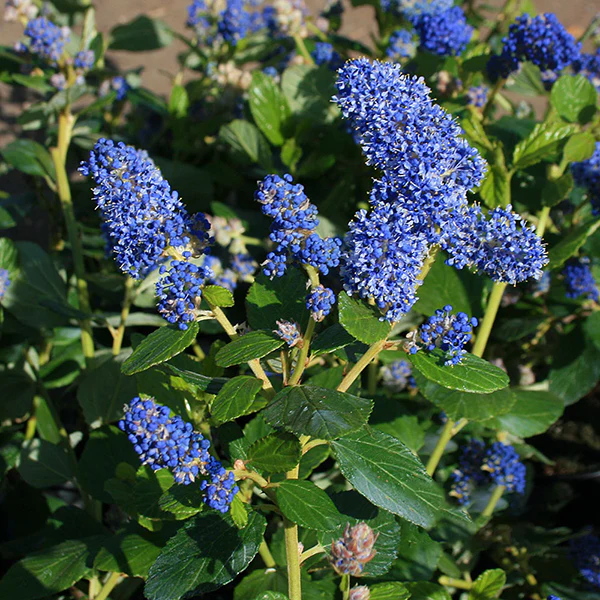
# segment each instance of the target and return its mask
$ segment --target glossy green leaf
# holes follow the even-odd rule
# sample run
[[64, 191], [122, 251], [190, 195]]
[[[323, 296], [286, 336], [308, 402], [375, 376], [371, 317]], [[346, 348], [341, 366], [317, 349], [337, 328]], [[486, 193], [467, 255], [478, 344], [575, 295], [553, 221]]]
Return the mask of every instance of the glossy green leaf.
[[109, 50], [122, 50], [136, 52], [155, 50], [168, 46], [172, 42], [174, 38], [173, 34], [169, 27], [162, 21], [158, 19], [153, 19], [144, 15], [140, 15], [128, 23], [116, 26], [111, 32], [109, 46]]
[[163, 513], [167, 513], [172, 519], [179, 520], [184, 520], [201, 512], [205, 506], [203, 499], [204, 493], [198, 486], [190, 485], [173, 485], [164, 492], [160, 497], [158, 501], [158, 506]]
[[569, 163], [576, 162], [580, 162], [589, 159], [595, 151], [596, 143], [594, 136], [590, 133], [585, 131], [577, 133], [570, 137], [565, 146], [563, 152], [563, 160]]
[[384, 339], [391, 333], [391, 325], [386, 321], [380, 321], [381, 313], [375, 308], [358, 298], [351, 297], [344, 291], [338, 295], [339, 311], [339, 321], [346, 331], [358, 340], [367, 344], [371, 344]]
[[370, 594], [369, 600], [408, 600], [410, 597], [410, 593], [404, 584], [399, 582], [384, 582], [369, 586]]
[[122, 366], [122, 372], [126, 375], [132, 375], [148, 369], [153, 366], [167, 361], [183, 351], [195, 341], [198, 330], [198, 322], [193, 322], [186, 330], [182, 331], [176, 326], [169, 326], [163, 327], [153, 332], [142, 341], [129, 358], [125, 360]]
[[410, 600], [451, 600], [450, 594], [442, 587], [436, 584], [425, 582], [419, 582], [415, 583], [405, 583], [405, 585], [410, 594]]
[[591, 81], [583, 75], [579, 74], [577, 75], [563, 75], [553, 84], [550, 96], [551, 103], [561, 117], [570, 122], [576, 122], [585, 123], [589, 121], [595, 113], [597, 101], [597, 92]]
[[415, 524], [424, 527], [432, 527], [445, 503], [442, 491], [426, 472], [420, 460], [400, 441], [380, 431], [366, 427], [331, 443], [342, 472], [355, 489], [374, 504]]
[[387, 577], [404, 581], [430, 580], [433, 576], [442, 553], [442, 543], [433, 540], [427, 532], [403, 520], [400, 524], [401, 529], [399, 537], [398, 556]]
[[22, 450], [18, 469], [21, 476], [29, 485], [38, 488], [43, 488], [61, 484], [70, 479], [74, 476], [74, 463], [73, 459], [65, 448], [36, 438], [24, 445]]
[[312, 355], [317, 356], [321, 354], [328, 354], [342, 348], [355, 342], [355, 338], [348, 333], [342, 326], [336, 323], [318, 334], [311, 346], [311, 351]]
[[330, 497], [313, 483], [309, 481], [288, 480], [280, 483], [276, 490], [277, 504], [284, 515], [291, 521], [305, 528], [326, 531], [334, 530], [342, 524], [343, 519]]
[[138, 469], [133, 493], [136, 510], [139, 514], [149, 519], [161, 519], [165, 516], [160, 505], [160, 501], [164, 493], [174, 485], [174, 478], [170, 471], [163, 469], [154, 472], [149, 466], [143, 466]]
[[47, 148], [32, 140], [28, 139], [19, 139], [11, 142], [5, 146], [0, 151], [5, 161], [17, 169], [29, 175], [44, 177], [48, 177], [52, 180], [56, 179], [56, 174], [51, 156]]
[[253, 377], [247, 376], [239, 376], [227, 381], [211, 404], [211, 413], [213, 418], [217, 424], [221, 424], [249, 413], [255, 398], [262, 386], [261, 381]]
[[586, 241], [600, 226], [600, 219], [593, 220], [578, 226], [573, 229], [555, 245], [549, 251], [549, 267], [552, 269], [558, 269], [572, 256], [576, 254]]
[[234, 306], [234, 301], [233, 294], [225, 288], [215, 285], [211, 285], [203, 287], [203, 297], [210, 305], [220, 307], [230, 307]]
[[258, 440], [251, 445], [247, 453], [247, 459], [251, 466], [261, 471], [265, 471], [271, 473], [280, 473], [292, 470], [300, 462], [301, 452], [301, 448], [299, 440], [294, 435], [284, 432], [279, 433], [274, 433]]
[[288, 600], [288, 596], [282, 593], [278, 592], [266, 591], [268, 592], [263, 592], [255, 596], [253, 600]]
[[216, 355], [216, 363], [222, 367], [228, 367], [244, 363], [252, 360], [261, 358], [280, 348], [285, 343], [282, 339], [270, 331], [259, 330], [250, 332], [231, 342], [218, 351]]
[[507, 206], [511, 202], [510, 176], [505, 166], [493, 165], [488, 170], [486, 176], [479, 189], [479, 194], [484, 201], [486, 206], [490, 208], [501, 207]]
[[515, 148], [513, 156], [513, 166], [518, 169], [523, 169], [546, 159], [551, 159], [557, 152], [560, 142], [571, 136], [576, 130], [576, 126], [562, 123], [550, 122], [544, 122], [536, 125], [530, 135], [519, 143]]
[[323, 123], [332, 121], [339, 112], [337, 108], [331, 101], [331, 97], [335, 94], [334, 78], [331, 77], [331, 72], [325, 67], [319, 68], [309, 65], [294, 65], [283, 72], [281, 84], [281, 89], [289, 104], [291, 111], [295, 114], [316, 123]]
[[573, 189], [574, 185], [573, 177], [570, 171], [555, 180], [548, 180], [544, 186], [542, 194], [543, 205], [552, 207], [558, 204], [565, 199], [566, 199]]
[[199, 515], [189, 520], [167, 544], [150, 570], [145, 589], [145, 596], [150, 600], [178, 600], [185, 596], [189, 597], [203, 593], [211, 592], [231, 581], [240, 573], [246, 569], [256, 554], [263, 539], [266, 523], [263, 516], [255, 512], [250, 513], [248, 525], [243, 530], [238, 530], [227, 517], [212, 512]]
[[412, 365], [427, 379], [447, 388], [466, 392], [487, 394], [507, 387], [509, 383], [508, 375], [501, 369], [480, 358], [468, 353], [463, 358], [459, 365], [451, 366], [445, 366], [445, 354], [439, 349], [429, 352], [421, 351], [409, 356]]
[[181, 368], [169, 363], [164, 365], [168, 372], [182, 379], [187, 383], [196, 387], [201, 391], [205, 391], [210, 394], [217, 394], [229, 380], [229, 379], [221, 377], [212, 377]]
[[600, 348], [600, 312], [594, 312], [585, 320], [583, 325], [585, 333], [588, 339], [598, 348]]
[[251, 113], [256, 124], [271, 143], [280, 147], [285, 141], [285, 126], [290, 114], [290, 110], [286, 99], [281, 92], [274, 79], [261, 71], [254, 71], [248, 97]]
[[249, 122], [244, 120], [234, 120], [220, 128], [219, 138], [231, 147], [236, 158], [241, 162], [251, 162], [259, 165], [266, 169], [270, 168], [272, 164], [271, 154], [271, 150], [267, 141], [263, 135], [256, 126]]
[[359, 429], [367, 423], [372, 407], [372, 402], [368, 399], [362, 398], [334, 390], [308, 385], [287, 387], [277, 394], [272, 402], [261, 413], [264, 419], [273, 426], [282, 427], [287, 430], [300, 435], [308, 435], [315, 438], [331, 440]]
[[469, 593], [468, 600], [490, 600], [494, 598], [499, 598], [503, 588], [506, 583], [506, 573], [501, 569], [490, 569], [485, 571], [477, 577]]

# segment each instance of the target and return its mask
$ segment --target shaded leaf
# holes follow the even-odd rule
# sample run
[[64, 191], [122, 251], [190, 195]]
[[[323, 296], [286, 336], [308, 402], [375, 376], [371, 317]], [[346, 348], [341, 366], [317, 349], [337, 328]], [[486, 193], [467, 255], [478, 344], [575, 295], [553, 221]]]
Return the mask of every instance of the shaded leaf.
[[254, 359], [258, 359], [263, 357], [278, 349], [285, 343], [284, 340], [277, 336], [272, 331], [252, 331], [231, 342], [218, 351], [215, 358], [218, 365], [226, 368], [232, 366], [244, 363]]
[[279, 473], [292, 470], [300, 461], [301, 453], [301, 448], [299, 440], [293, 435], [288, 433], [273, 433], [254, 442], [248, 450], [247, 459], [251, 466], [261, 471], [266, 471], [270, 473]]
[[391, 325], [386, 321], [380, 321], [381, 313], [375, 308], [366, 304], [365, 302], [357, 298], [351, 297], [345, 292], [341, 292], [338, 297], [339, 307], [339, 319], [340, 323], [348, 333], [358, 340], [367, 344], [371, 344], [384, 339], [391, 333]]
[[253, 377], [247, 376], [239, 376], [227, 381], [221, 389], [211, 405], [211, 415], [217, 424], [224, 423], [249, 413], [255, 398], [262, 386], [261, 381]]

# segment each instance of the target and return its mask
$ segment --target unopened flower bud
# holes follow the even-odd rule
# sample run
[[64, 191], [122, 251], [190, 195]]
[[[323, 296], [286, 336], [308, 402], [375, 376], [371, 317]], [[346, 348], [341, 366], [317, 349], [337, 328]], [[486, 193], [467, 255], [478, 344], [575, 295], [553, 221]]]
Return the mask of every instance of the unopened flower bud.
[[349, 600], [370, 600], [370, 589], [366, 586], [356, 586], [350, 590]]
[[354, 576], [361, 576], [365, 564], [374, 558], [376, 553], [374, 546], [378, 536], [366, 523], [362, 522], [352, 527], [348, 523], [342, 537], [332, 542], [330, 561], [335, 571], [340, 574], [350, 574]]

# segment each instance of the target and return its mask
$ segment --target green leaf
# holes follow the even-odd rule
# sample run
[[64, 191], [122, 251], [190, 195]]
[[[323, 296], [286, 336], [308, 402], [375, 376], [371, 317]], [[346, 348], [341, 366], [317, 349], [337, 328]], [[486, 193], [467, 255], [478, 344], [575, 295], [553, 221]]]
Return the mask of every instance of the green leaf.
[[469, 593], [468, 600], [490, 600], [494, 598], [498, 598], [506, 582], [506, 573], [501, 569], [492, 569], [487, 570], [477, 577]]
[[239, 531], [227, 517], [213, 513], [202, 514], [188, 521], [167, 544], [152, 567], [145, 588], [145, 595], [150, 600], [175, 600], [213, 591], [231, 581], [240, 573], [246, 569], [256, 554], [262, 541], [266, 525], [264, 517], [256, 512], [251, 512], [247, 526]]
[[221, 128], [219, 132], [219, 138], [231, 147], [234, 152], [234, 156], [242, 162], [251, 162], [259, 165], [268, 171], [272, 166], [271, 150], [267, 141], [257, 127], [248, 121], [240, 120], [234, 120]]
[[471, 421], [483, 421], [507, 413], [517, 401], [508, 388], [485, 394], [464, 392], [448, 389], [426, 379], [419, 373], [415, 373], [415, 378], [420, 392], [429, 400], [441, 409], [454, 421], [465, 418]]
[[40, 144], [32, 140], [26, 139], [18, 139], [8, 144], [0, 150], [6, 162], [24, 173], [35, 176], [47, 177], [55, 181], [56, 175], [52, 159], [47, 149]]
[[596, 143], [594, 136], [590, 133], [586, 131], [577, 133], [570, 137], [565, 146], [563, 152], [563, 161], [570, 163], [583, 161], [589, 159], [595, 151]]
[[342, 326], [336, 323], [318, 334], [311, 346], [311, 354], [315, 356], [332, 353], [336, 350], [343, 348], [355, 342], [355, 338], [348, 333]]
[[214, 187], [211, 174], [208, 168], [200, 168], [194, 165], [177, 160], [170, 160], [163, 157], [153, 157], [154, 161], [159, 167], [164, 178], [169, 181], [173, 189], [177, 190], [182, 198], [188, 201], [193, 200], [199, 204], [205, 205], [213, 199]]
[[523, 169], [546, 159], [551, 159], [557, 153], [560, 142], [571, 136], [577, 130], [576, 126], [560, 123], [545, 122], [537, 124], [527, 138], [518, 143], [514, 150], [513, 159], [513, 166], [517, 169]]
[[292, 434], [282, 432], [280, 433], [274, 433], [258, 440], [250, 446], [247, 455], [247, 459], [253, 467], [261, 471], [266, 471], [270, 473], [279, 473], [292, 470], [299, 462], [301, 457], [301, 448], [299, 440]]
[[160, 506], [160, 501], [164, 493], [174, 485], [174, 479], [172, 474], [166, 469], [162, 469], [158, 471], [154, 471], [148, 466], [143, 466], [138, 469], [136, 476], [134, 491], [134, 499], [136, 511], [141, 515], [152, 520], [161, 519], [165, 517], [164, 513]]
[[248, 321], [252, 329], [277, 329], [277, 320], [282, 319], [294, 321], [302, 326], [306, 324], [308, 315], [305, 304], [306, 288], [306, 278], [298, 269], [288, 269], [283, 277], [270, 280], [262, 273], [257, 276], [247, 295], [246, 301]]
[[44, 76], [31, 76], [17, 73], [11, 76], [12, 81], [18, 84], [40, 92], [45, 93], [52, 91], [55, 92], [55, 88], [49, 83]]
[[277, 504], [286, 518], [304, 528], [325, 531], [334, 530], [342, 524], [343, 519], [330, 497], [313, 483], [309, 481], [289, 480], [280, 483], [276, 490]]
[[255, 398], [262, 386], [261, 381], [251, 376], [239, 376], [230, 380], [222, 387], [217, 396], [213, 401], [211, 407], [211, 414], [216, 424], [221, 424], [235, 419], [240, 416], [248, 414], [251, 410]]
[[425, 582], [419, 582], [415, 583], [405, 583], [405, 585], [410, 594], [410, 600], [451, 600], [450, 594], [442, 587], [436, 584]]
[[347, 332], [360, 341], [370, 345], [378, 341], [385, 339], [391, 332], [391, 325], [386, 321], [380, 321], [381, 313], [375, 308], [367, 304], [363, 301], [357, 298], [350, 297], [344, 290], [338, 295], [339, 309], [339, 322]]
[[428, 474], [419, 459], [400, 441], [382, 432], [366, 427], [361, 430], [331, 442], [342, 472], [355, 489], [376, 505], [413, 523], [422, 527], [432, 527], [445, 503], [442, 492]]
[[288, 600], [288, 596], [279, 592], [267, 591], [259, 594], [255, 596], [253, 600]]
[[110, 36], [109, 50], [122, 50], [135, 52], [139, 52], [155, 50], [168, 46], [174, 39], [173, 33], [166, 23], [158, 19], [153, 19], [144, 15], [140, 15], [128, 23], [119, 25], [112, 29]]
[[290, 110], [287, 102], [273, 78], [260, 71], [254, 71], [249, 92], [249, 105], [254, 120], [262, 132], [273, 145], [280, 146], [284, 143], [285, 139], [284, 129], [290, 114]]
[[203, 296], [209, 304], [219, 307], [231, 307], [235, 305], [233, 294], [225, 288], [215, 285], [210, 285], [203, 288]]
[[370, 600], [408, 600], [411, 594], [403, 583], [397, 582], [386, 582], [373, 585], [369, 587], [370, 591]]
[[167, 364], [163, 366], [168, 369], [173, 374], [182, 379], [187, 383], [196, 387], [201, 391], [205, 391], [210, 394], [217, 394], [229, 380], [229, 379], [221, 377], [212, 377], [184, 369], [179, 368], [172, 364]]
[[585, 243], [588, 237], [594, 233], [600, 225], [600, 219], [595, 219], [579, 226], [573, 229], [555, 245], [549, 251], [549, 267], [552, 269], [558, 269], [572, 256], [576, 254]]
[[368, 399], [362, 398], [334, 390], [308, 385], [286, 387], [276, 395], [274, 399], [261, 413], [264, 419], [273, 426], [281, 427], [296, 434], [307, 435], [315, 438], [331, 440], [359, 429], [366, 424], [372, 409], [372, 402]]
[[504, 207], [508, 205], [511, 199], [510, 180], [510, 175], [505, 167], [498, 165], [492, 165], [489, 169], [483, 182], [479, 190], [479, 194], [489, 208], [494, 208], [499, 206]]
[[22, 418], [31, 411], [36, 387], [35, 381], [23, 371], [12, 369], [3, 370], [0, 377], [0, 420], [2, 421], [18, 419]]
[[61, 484], [73, 477], [74, 473], [74, 461], [65, 448], [37, 438], [25, 444], [22, 450], [18, 469], [21, 476], [29, 485], [38, 488], [43, 488]]
[[480, 358], [469, 353], [464, 356], [460, 364], [453, 366], [444, 365], [445, 355], [440, 349], [429, 352], [421, 351], [408, 356], [414, 368], [418, 370], [424, 377], [444, 387], [466, 392], [487, 394], [507, 387], [509, 383], [508, 375], [501, 369]]
[[189, 97], [185, 87], [179, 84], [177, 84], [172, 87], [169, 102], [169, 112], [176, 118], [184, 118], [187, 114], [189, 107]]
[[526, 438], [543, 433], [562, 415], [564, 408], [563, 400], [552, 392], [533, 390], [517, 389], [510, 390], [511, 394], [515, 399], [515, 403], [508, 412], [494, 419], [492, 426], [522, 438]]
[[584, 76], [579, 74], [577, 75], [563, 75], [553, 84], [550, 96], [551, 103], [561, 117], [568, 121], [573, 122], [587, 123], [593, 116], [596, 110], [597, 98], [597, 92], [593, 84]]
[[125, 360], [122, 366], [122, 372], [126, 375], [132, 375], [148, 369], [153, 366], [167, 361], [184, 350], [194, 342], [198, 331], [198, 323], [194, 322], [185, 330], [181, 330], [177, 327], [169, 325], [153, 332], [142, 341], [129, 358]]
[[281, 89], [289, 104], [290, 109], [294, 114], [315, 124], [328, 122], [332, 121], [339, 112], [330, 99], [335, 93], [334, 79], [327, 68], [316, 68], [310, 65], [294, 65], [283, 72], [281, 84]]
[[283, 340], [272, 332], [264, 331], [252, 331], [231, 342], [218, 351], [216, 355], [216, 363], [220, 366], [225, 368], [261, 358], [280, 348], [284, 344]]
[[543, 205], [552, 207], [558, 204], [569, 196], [574, 187], [574, 180], [570, 171], [569, 171], [557, 179], [552, 180], [548, 180], [544, 186], [542, 194]]
[[55, 546], [34, 553], [11, 566], [0, 582], [0, 597], [8, 599], [33, 600], [40, 598], [47, 598], [70, 587], [84, 577], [88, 572], [86, 560], [90, 551], [87, 544], [83, 541], [77, 540], [69, 540]]
[[388, 577], [405, 581], [428, 580], [432, 578], [442, 553], [442, 546], [439, 542], [432, 540], [427, 532], [403, 520], [400, 524], [401, 528], [399, 538], [398, 557], [394, 563]]
[[77, 399], [83, 411], [86, 422], [93, 428], [111, 423], [121, 418], [123, 411], [123, 405], [131, 401], [137, 394], [137, 386], [135, 380], [121, 373], [121, 369], [124, 361], [132, 352], [125, 351], [115, 357], [111, 357], [95, 369], [85, 371], [77, 392]]
[[203, 499], [203, 492], [198, 486], [190, 485], [174, 485], [165, 491], [159, 499], [158, 503], [160, 510], [164, 513], [168, 513], [170, 517], [176, 520], [185, 520], [197, 514], [203, 510], [205, 506]]
[[594, 312], [585, 320], [583, 325], [585, 333], [587, 337], [596, 347], [600, 349], [600, 312]]

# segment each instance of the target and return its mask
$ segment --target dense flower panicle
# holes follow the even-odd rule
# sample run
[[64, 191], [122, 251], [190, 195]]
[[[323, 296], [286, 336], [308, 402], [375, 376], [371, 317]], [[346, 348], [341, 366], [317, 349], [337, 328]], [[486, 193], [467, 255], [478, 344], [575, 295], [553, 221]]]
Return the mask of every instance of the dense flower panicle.
[[169, 323], [178, 325], [181, 330], [187, 330], [188, 324], [196, 320], [196, 312], [199, 308], [202, 292], [202, 285], [213, 275], [211, 270], [186, 261], [172, 261], [168, 267], [164, 265], [159, 268], [162, 276], [156, 284], [156, 293], [158, 300], [158, 311]]
[[199, 485], [205, 492], [204, 503], [221, 512], [227, 512], [230, 504], [238, 490], [231, 472], [227, 472], [218, 461], [207, 453], [211, 443], [199, 433], [193, 430], [193, 426], [178, 416], [171, 417], [169, 408], [156, 403], [153, 398], [143, 399], [136, 397], [125, 409], [125, 416], [119, 423], [119, 428], [127, 434], [129, 439], [143, 464], [148, 465], [155, 471], [165, 468], [171, 470], [177, 482], [186, 485], [193, 483], [201, 476], [208, 477]]
[[466, 352], [465, 347], [472, 338], [473, 329], [479, 323], [475, 317], [470, 318], [465, 312], [452, 313], [452, 305], [446, 305], [443, 309], [439, 309], [420, 326], [418, 330], [409, 334], [406, 347], [412, 355], [422, 348], [429, 351], [439, 348], [446, 354], [447, 359], [444, 364], [450, 366], [460, 364]]
[[250, 254], [246, 253], [239, 253], [231, 255], [231, 268], [234, 273], [236, 273], [239, 278], [245, 281], [251, 281], [254, 274], [258, 268], [258, 264]]
[[371, 595], [368, 586], [355, 586], [350, 590], [348, 600], [370, 600]]
[[9, 271], [3, 268], [0, 268], [0, 301], [2, 301], [11, 283]]
[[296, 256], [302, 264], [307, 264], [316, 268], [324, 275], [328, 274], [330, 270], [339, 266], [341, 257], [342, 240], [336, 237], [322, 238], [317, 234], [313, 233], [306, 237], [302, 246]]
[[451, 475], [452, 484], [450, 494], [456, 498], [459, 504], [463, 505], [470, 503], [470, 496], [475, 486], [486, 483], [486, 473], [481, 468], [485, 454], [485, 445], [481, 440], [471, 439], [461, 450], [458, 467]]
[[328, 67], [332, 70], [337, 70], [343, 63], [341, 56], [339, 54], [330, 43], [324, 42], [317, 42], [314, 49], [311, 53], [312, 58], [317, 66], [321, 66], [323, 65]]
[[280, 320], [276, 321], [279, 329], [273, 330], [275, 334], [285, 341], [289, 348], [296, 347], [302, 348], [303, 340], [299, 325], [293, 321]]
[[306, 298], [306, 307], [310, 312], [313, 319], [317, 322], [323, 321], [325, 318], [331, 311], [336, 300], [333, 290], [320, 285], [310, 291]]
[[365, 565], [374, 558], [376, 551], [374, 547], [379, 534], [375, 534], [372, 529], [366, 523], [362, 522], [352, 527], [348, 524], [345, 529], [343, 536], [331, 542], [331, 555], [329, 559], [332, 566], [338, 574], [349, 574], [356, 577], [361, 576]]
[[423, 264], [428, 252], [428, 246], [425, 237], [414, 232], [409, 216], [398, 206], [379, 202], [368, 214], [365, 210], [359, 210], [349, 225], [349, 230], [346, 236], [341, 265], [341, 275], [345, 290], [350, 294], [366, 299], [373, 299], [376, 305], [384, 314], [384, 318], [391, 322], [399, 321], [411, 308], [417, 299], [416, 290], [420, 284], [419, 277]]
[[80, 69], [85, 71], [89, 70], [93, 67], [95, 60], [95, 53], [91, 50], [84, 50], [79, 52], [75, 55], [73, 65], [76, 69]]
[[449, 10], [453, 5], [453, 0], [380, 0], [381, 7], [384, 12], [391, 12], [409, 18], [422, 14], [432, 14]]
[[590, 260], [586, 257], [580, 258], [572, 258], [568, 260], [562, 272], [567, 298], [576, 299], [582, 296], [599, 303], [599, 290], [595, 280], [590, 265]]
[[456, 56], [461, 54], [465, 49], [473, 34], [473, 27], [467, 23], [464, 12], [460, 6], [454, 6], [449, 9], [431, 14], [423, 13], [412, 18], [411, 21], [419, 37], [421, 48], [433, 54], [440, 56]]
[[600, 142], [596, 142], [595, 150], [592, 156], [588, 159], [584, 161], [573, 163], [571, 169], [576, 185], [586, 189], [592, 206], [593, 214], [597, 217], [600, 213]]
[[590, 80], [600, 94], [600, 48], [597, 49], [595, 54], [591, 54], [581, 53], [577, 60], [575, 60], [571, 66], [575, 73], [583, 75]]
[[36, 17], [39, 9], [33, 2], [33, 0], [7, 0], [4, 12], [4, 21], [9, 22], [13, 22], [22, 19], [26, 21], [30, 21]]
[[245, 38], [251, 26], [251, 20], [250, 15], [246, 9], [246, 4], [245, 0], [227, 0], [226, 8], [221, 12], [217, 27], [218, 32], [225, 41], [235, 46], [241, 39]]
[[503, 47], [500, 55], [493, 57], [488, 64], [488, 73], [492, 79], [505, 78], [511, 73], [517, 70], [521, 62], [531, 62], [539, 67], [541, 71], [549, 71], [557, 73], [570, 65], [579, 58], [581, 46], [552, 13], [547, 13], [534, 17], [525, 14], [516, 18], [515, 23], [511, 24], [507, 35], [503, 40]]
[[542, 269], [548, 262], [548, 256], [541, 239], [535, 232], [535, 227], [527, 227], [522, 217], [512, 211], [512, 207], [508, 204], [506, 209], [498, 207], [491, 211], [486, 218], [479, 205], [472, 205], [466, 210], [460, 229], [455, 231], [445, 247], [450, 257], [446, 263], [460, 269], [469, 266], [489, 276], [492, 280], [515, 285], [530, 278], [539, 279], [542, 275]]
[[523, 495], [525, 491], [526, 475], [526, 469], [514, 448], [510, 445], [499, 442], [495, 442], [486, 452], [481, 469], [488, 473], [490, 479], [497, 485], [505, 486], [508, 492], [513, 491]]
[[187, 26], [191, 28], [197, 28], [201, 30], [204, 30], [210, 27], [210, 22], [207, 17], [207, 13], [209, 9], [204, 1], [205, 0], [193, 0], [191, 4], [187, 7], [188, 17], [186, 23]]
[[571, 540], [569, 549], [571, 557], [580, 573], [585, 580], [594, 586], [600, 588], [600, 538], [590, 534], [585, 536]]
[[189, 217], [177, 193], [173, 190], [145, 151], [138, 150], [121, 142], [117, 143], [102, 138], [96, 143], [87, 162], [82, 163], [79, 170], [85, 176], [91, 176], [96, 184], [93, 193], [105, 225], [105, 230], [120, 269], [134, 278], [138, 279], [157, 266], [165, 257], [170, 247], [176, 248], [185, 258], [201, 255], [209, 244], [209, 224], [202, 213]]
[[415, 388], [415, 381], [412, 375], [412, 370], [410, 362], [402, 359], [401, 360], [397, 360], [382, 367], [380, 371], [384, 387], [392, 392], [400, 392], [408, 388]]
[[415, 41], [413, 32], [405, 29], [401, 29], [395, 31], [391, 34], [386, 52], [387, 57], [396, 61], [404, 59], [412, 58], [415, 56], [417, 45]]
[[489, 91], [488, 87], [484, 85], [472, 87], [467, 91], [467, 98], [468, 104], [472, 105], [479, 108], [483, 108], [486, 104]]
[[29, 38], [28, 46], [28, 50], [32, 53], [49, 62], [56, 63], [62, 56], [65, 46], [70, 41], [70, 30], [66, 27], [60, 27], [51, 22], [45, 17], [39, 17], [30, 21], [25, 28], [24, 35]]

